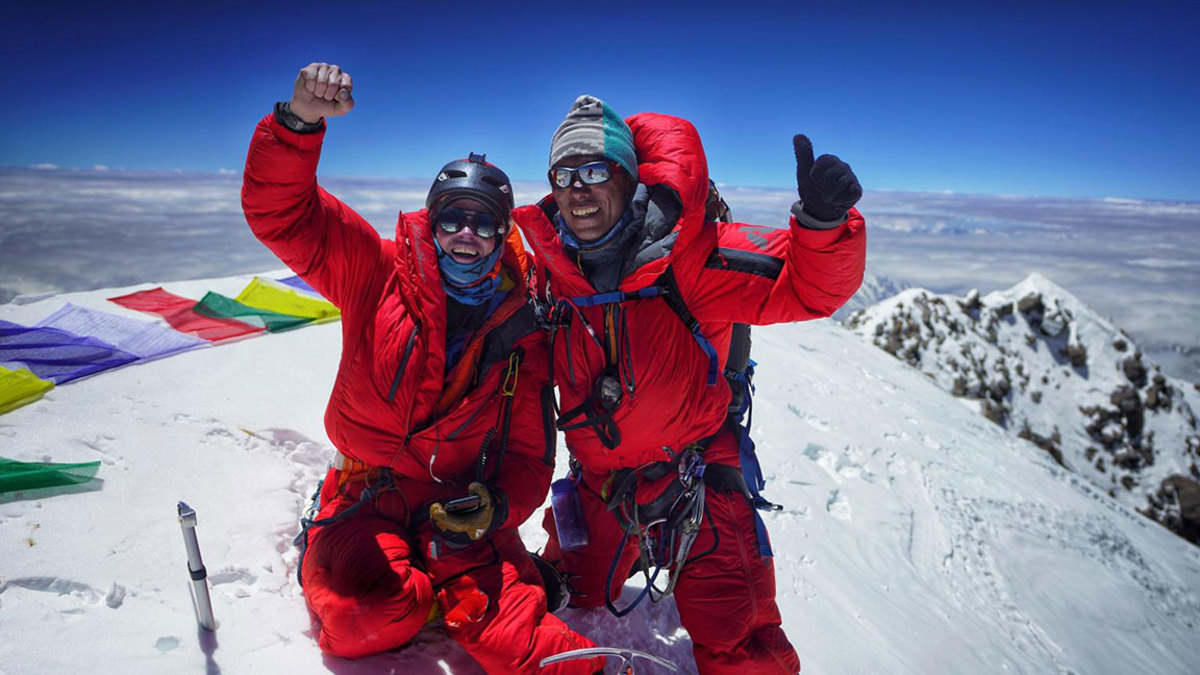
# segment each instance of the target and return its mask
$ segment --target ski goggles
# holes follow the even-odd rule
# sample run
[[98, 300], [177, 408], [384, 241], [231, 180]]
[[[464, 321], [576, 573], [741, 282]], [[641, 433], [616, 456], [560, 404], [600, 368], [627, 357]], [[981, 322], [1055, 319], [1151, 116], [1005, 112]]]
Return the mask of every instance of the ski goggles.
[[594, 185], [604, 183], [611, 179], [615, 168], [615, 163], [607, 160], [601, 160], [587, 163], [575, 168], [558, 166], [550, 169], [548, 173], [548, 177], [552, 185], [558, 188], [566, 188], [572, 185], [576, 176], [583, 185]]
[[489, 239], [504, 232], [504, 224], [492, 214], [487, 212], [471, 211], [455, 208], [444, 208], [437, 214], [435, 222], [438, 229], [447, 234], [454, 234], [467, 227], [477, 236], [483, 239]]

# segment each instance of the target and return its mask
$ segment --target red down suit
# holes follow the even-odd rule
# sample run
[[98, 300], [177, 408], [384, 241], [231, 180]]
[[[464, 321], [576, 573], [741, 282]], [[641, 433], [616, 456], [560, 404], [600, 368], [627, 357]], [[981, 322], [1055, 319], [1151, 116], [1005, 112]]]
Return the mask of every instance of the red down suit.
[[[654, 285], [669, 265], [684, 303], [716, 350], [723, 371], [733, 323], [768, 324], [826, 317], [848, 300], [861, 284], [865, 259], [865, 222], [853, 208], [844, 224], [825, 230], [803, 227], [793, 216], [787, 229], [704, 220], [709, 183], [705, 155], [695, 128], [684, 120], [652, 113], [629, 117], [639, 163], [639, 198], [648, 197], [646, 221], [629, 225], [643, 227], [635, 255], [627, 257], [618, 289], [631, 294]], [[611, 561], [619, 548], [625, 548], [610, 591], [615, 600], [637, 554], [632, 537], [626, 538], [601, 497], [616, 470], [670, 460], [687, 445], [708, 439], [704, 461], [739, 466], [737, 440], [725, 424], [731, 390], [723, 377], [708, 385], [709, 359], [679, 315], [659, 296], [595, 306], [576, 301], [552, 339], [554, 384], [558, 385], [560, 409], [567, 412], [585, 403], [602, 373], [617, 368], [625, 397], [612, 414], [621, 441], [610, 449], [593, 426], [565, 430], [566, 444], [582, 467], [581, 499], [588, 526], [589, 545], [576, 551], [559, 551], [550, 510], [544, 519], [551, 536], [544, 556], [573, 577], [575, 606], [601, 606]], [[709, 490], [702, 529], [676, 585], [675, 595], [682, 623], [692, 636], [697, 664], [702, 673], [795, 673], [801, 664], [784, 634], [775, 597], [773, 563], [757, 553], [753, 508], [739, 492]], [[565, 301], [598, 293], [555, 228], [556, 203], [549, 196], [536, 205], [519, 208], [513, 213], [535, 256], [534, 294], [560, 312]], [[663, 481], [638, 486], [637, 503], [646, 503], [663, 490]]]
[[[353, 515], [309, 530], [302, 566], [303, 591], [317, 623], [319, 646], [328, 653], [352, 659], [405, 645], [439, 609], [450, 635], [490, 673], [593, 672], [597, 664], [578, 660], [544, 672], [536, 667], [542, 657], [592, 644], [547, 612], [544, 590], [516, 530], [544, 500], [553, 468], [554, 430], [546, 409], [548, 346], [529, 311], [523, 284], [527, 257], [514, 228], [502, 246], [503, 299], [469, 340], [457, 364], [445, 373], [447, 306], [427, 211], [401, 216], [394, 241], [383, 239], [362, 217], [317, 185], [315, 176], [324, 132], [298, 135], [268, 116], [258, 124], [249, 151], [241, 197], [252, 232], [292, 269], [342, 311], [343, 346], [338, 371], [325, 415], [327, 433], [345, 460], [341, 470], [331, 469], [322, 488], [319, 520], [335, 518], [353, 508]], [[429, 503], [464, 496], [469, 483], [478, 478], [481, 448], [503, 423], [503, 387], [513, 392], [506, 450], [497, 467], [494, 451], [484, 470], [497, 476], [488, 484], [508, 497], [508, 519], [488, 537], [462, 549], [435, 540], [427, 519]], [[374, 485], [370, 498], [358, 504], [366, 486]]]

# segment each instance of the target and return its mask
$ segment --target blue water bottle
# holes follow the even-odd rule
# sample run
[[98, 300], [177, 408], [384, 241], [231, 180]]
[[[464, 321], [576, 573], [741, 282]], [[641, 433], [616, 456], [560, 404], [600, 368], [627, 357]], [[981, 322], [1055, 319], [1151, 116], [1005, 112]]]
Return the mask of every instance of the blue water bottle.
[[578, 478], [570, 476], [554, 481], [551, 486], [551, 503], [560, 549], [564, 551], [573, 551], [588, 545], [588, 535], [578, 492]]

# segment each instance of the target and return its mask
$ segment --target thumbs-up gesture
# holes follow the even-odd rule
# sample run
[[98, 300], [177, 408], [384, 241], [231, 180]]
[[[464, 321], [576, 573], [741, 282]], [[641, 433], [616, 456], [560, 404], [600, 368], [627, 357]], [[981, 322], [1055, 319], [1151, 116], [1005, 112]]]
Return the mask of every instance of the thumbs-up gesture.
[[321, 118], [344, 115], [354, 107], [352, 77], [335, 65], [324, 63], [311, 63], [299, 71], [294, 87], [293, 95], [289, 106], [292, 113], [309, 124], [316, 124]]
[[834, 155], [823, 154], [814, 161], [812, 144], [806, 135], [796, 134], [793, 139], [797, 168], [797, 182], [802, 210], [816, 220], [825, 222], [840, 221], [862, 196], [862, 187], [849, 165]]

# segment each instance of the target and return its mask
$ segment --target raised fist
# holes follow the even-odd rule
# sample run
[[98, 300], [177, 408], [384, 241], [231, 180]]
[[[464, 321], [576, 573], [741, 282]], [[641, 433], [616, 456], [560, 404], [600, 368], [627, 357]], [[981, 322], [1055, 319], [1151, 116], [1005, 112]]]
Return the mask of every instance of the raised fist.
[[352, 77], [338, 66], [325, 63], [312, 63], [299, 71], [295, 82], [293, 96], [290, 102], [290, 110], [294, 115], [311, 124], [319, 122], [322, 117], [334, 117], [344, 115], [354, 107]]

